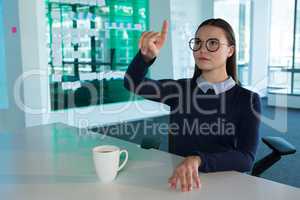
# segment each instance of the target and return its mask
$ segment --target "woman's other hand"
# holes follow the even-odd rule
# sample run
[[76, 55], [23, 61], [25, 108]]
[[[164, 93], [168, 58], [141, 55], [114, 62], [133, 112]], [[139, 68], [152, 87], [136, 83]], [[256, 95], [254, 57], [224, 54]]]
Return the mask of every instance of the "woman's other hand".
[[172, 176], [169, 179], [169, 184], [172, 189], [176, 189], [178, 181], [180, 184], [181, 190], [182, 192], [191, 191], [194, 185], [195, 188], [200, 188], [201, 186], [200, 178], [198, 173], [198, 169], [201, 164], [201, 160], [199, 156], [188, 156], [178, 165], [174, 171]]

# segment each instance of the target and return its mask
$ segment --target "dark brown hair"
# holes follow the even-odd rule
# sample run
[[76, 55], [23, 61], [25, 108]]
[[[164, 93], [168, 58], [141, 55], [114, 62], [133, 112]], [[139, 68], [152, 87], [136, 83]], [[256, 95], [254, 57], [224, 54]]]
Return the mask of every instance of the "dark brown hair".
[[[230, 24], [224, 20], [219, 18], [215, 19], [209, 19], [201, 23], [197, 29], [196, 34], [200, 28], [207, 25], [214, 26], [222, 29], [225, 33], [226, 38], [230, 46], [231, 45], [236, 46], [236, 44], [234, 32]], [[236, 58], [236, 48], [232, 56], [227, 59], [226, 64], [226, 70], [228, 75], [230, 76], [238, 83], [237, 71]], [[194, 80], [201, 75], [202, 72], [196, 64], [195, 63], [195, 68], [193, 78]]]

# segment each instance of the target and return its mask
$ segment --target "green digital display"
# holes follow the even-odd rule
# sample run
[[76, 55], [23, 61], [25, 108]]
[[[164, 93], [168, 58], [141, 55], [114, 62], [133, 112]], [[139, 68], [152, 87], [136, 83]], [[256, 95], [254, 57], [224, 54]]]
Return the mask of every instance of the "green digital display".
[[[148, 19], [148, 0], [45, 0], [46, 10], [48, 59], [50, 75], [51, 107], [54, 110], [127, 101], [132, 99], [133, 95], [123, 87], [123, 78], [128, 65], [138, 50], [138, 41], [142, 32], [148, 29], [149, 24]], [[142, 98], [134, 96], [134, 100]]]

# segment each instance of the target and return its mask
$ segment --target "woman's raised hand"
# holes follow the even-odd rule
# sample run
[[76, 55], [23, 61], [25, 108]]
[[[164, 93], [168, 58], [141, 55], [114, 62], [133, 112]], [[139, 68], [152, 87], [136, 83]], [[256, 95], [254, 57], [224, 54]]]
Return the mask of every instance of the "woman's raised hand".
[[164, 20], [161, 32], [154, 32], [152, 31], [148, 32], [144, 32], [141, 37], [139, 43], [139, 47], [143, 56], [144, 60], [147, 62], [151, 61], [153, 58], [157, 57], [167, 38], [168, 29], [169, 25], [167, 21], [165, 20]]

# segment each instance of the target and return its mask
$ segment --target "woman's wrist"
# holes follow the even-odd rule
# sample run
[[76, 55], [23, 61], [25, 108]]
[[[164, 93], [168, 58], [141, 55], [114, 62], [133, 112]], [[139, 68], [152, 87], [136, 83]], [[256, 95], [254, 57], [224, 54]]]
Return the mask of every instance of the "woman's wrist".
[[193, 159], [196, 163], [197, 162], [198, 169], [201, 165], [202, 161], [200, 157], [201, 156], [195, 156], [197, 155], [193, 156], [189, 156], [189, 158]]
[[202, 161], [200, 157], [201, 156], [195, 156], [195, 158], [198, 162], [198, 169], [201, 165]]
[[147, 56], [142, 53], [141, 54], [143, 59], [146, 63], [150, 63], [155, 57], [151, 58]]

